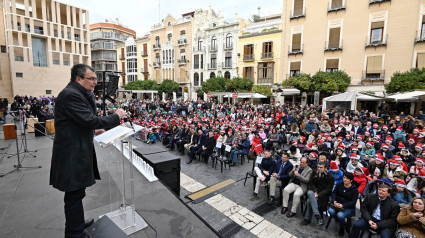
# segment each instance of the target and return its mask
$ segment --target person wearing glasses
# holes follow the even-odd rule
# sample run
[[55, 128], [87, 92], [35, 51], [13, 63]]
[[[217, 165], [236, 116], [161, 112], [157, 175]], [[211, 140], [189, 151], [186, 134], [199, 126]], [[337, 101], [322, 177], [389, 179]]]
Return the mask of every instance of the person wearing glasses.
[[82, 201], [85, 196], [85, 188], [94, 185], [96, 179], [100, 179], [94, 146], [93, 142], [94, 136], [104, 132], [103, 128], [120, 125], [120, 119], [126, 115], [123, 109], [117, 109], [113, 114], [101, 117], [97, 115], [97, 110], [93, 91], [97, 83], [97, 78], [94, 69], [87, 65], [81, 64], [75, 64], [71, 70], [71, 81], [58, 95], [54, 111], [55, 117], [55, 127], [56, 131], [53, 146], [50, 174], [50, 185], [64, 193], [65, 213], [65, 237], [88, 237], [84, 230], [95, 221], [92, 219], [85, 221]]

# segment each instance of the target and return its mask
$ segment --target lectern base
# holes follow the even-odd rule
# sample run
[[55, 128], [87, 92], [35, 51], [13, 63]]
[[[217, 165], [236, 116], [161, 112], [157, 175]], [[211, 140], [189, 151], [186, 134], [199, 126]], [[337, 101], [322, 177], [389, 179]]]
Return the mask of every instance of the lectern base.
[[148, 227], [148, 225], [140, 215], [135, 211], [134, 212], [135, 219], [133, 221], [133, 214], [132, 207], [130, 206], [126, 206], [125, 208], [113, 211], [109, 213], [105, 214], [107, 216], [122, 230], [128, 235], [130, 235], [139, 231], [147, 227]]

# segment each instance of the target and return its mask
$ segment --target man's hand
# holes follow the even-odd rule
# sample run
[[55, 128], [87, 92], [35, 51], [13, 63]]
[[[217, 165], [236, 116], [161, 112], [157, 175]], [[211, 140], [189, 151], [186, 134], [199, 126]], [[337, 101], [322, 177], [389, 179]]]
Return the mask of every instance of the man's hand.
[[277, 173], [273, 173], [272, 175], [274, 178], [278, 178], [278, 174]]
[[261, 181], [265, 181], [266, 177], [265, 178], [264, 176], [260, 178]]
[[318, 193], [316, 191], [314, 194], [315, 199], [316, 198], [318, 197]]
[[296, 169], [294, 172], [294, 175], [297, 177], [300, 175]]
[[127, 115], [126, 114], [124, 110], [120, 108], [121, 109], [117, 109], [115, 112], [115, 114], [117, 114], [121, 120], [123, 118]]
[[264, 171], [262, 172], [266, 175], [269, 175], [269, 172], [268, 171]]
[[368, 222], [370, 227], [374, 229], [375, 229], [377, 228], [373, 228], [377, 225], [371, 220]]
[[95, 131], [95, 136], [99, 135], [105, 132], [106, 131], [102, 129], [98, 129], [96, 130]]

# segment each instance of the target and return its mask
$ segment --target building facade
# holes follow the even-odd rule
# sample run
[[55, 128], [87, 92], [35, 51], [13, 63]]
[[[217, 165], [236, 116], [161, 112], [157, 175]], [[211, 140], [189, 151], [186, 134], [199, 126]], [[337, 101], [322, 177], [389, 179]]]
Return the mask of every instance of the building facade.
[[394, 0], [364, 0], [360, 1], [338, 0], [319, 1], [313, 0], [287, 0], [283, 1], [285, 11], [281, 15], [286, 27], [282, 44], [282, 54], [288, 59], [281, 62], [280, 78], [284, 81], [287, 77], [300, 73], [314, 74], [318, 71], [328, 71], [343, 70], [353, 78], [349, 90], [362, 91], [384, 91], [384, 84], [389, 83], [392, 75], [398, 71], [406, 71], [412, 68], [425, 66], [425, 0], [398, 1]]
[[183, 14], [181, 18], [176, 19], [169, 15], [160, 23], [151, 27], [151, 36], [150, 41], [152, 46], [150, 59], [152, 63], [150, 64], [151, 79], [155, 80], [160, 84], [164, 79], [172, 80], [180, 84], [182, 90], [178, 93], [178, 97], [181, 97], [185, 91], [189, 93], [190, 85], [190, 80], [189, 76], [191, 71], [191, 65], [189, 61], [192, 54], [192, 28], [193, 12], [189, 13]]
[[281, 55], [282, 29], [282, 25], [281, 14], [262, 17], [256, 17], [254, 21], [243, 28], [239, 35], [238, 62], [238, 70], [241, 77], [251, 79], [254, 83], [254, 85], [272, 85], [280, 81], [280, 67], [282, 59]]
[[110, 73], [114, 72], [118, 72], [117, 62], [116, 45], [123, 43], [129, 38], [136, 39], [136, 33], [132, 30], [125, 26], [119, 23], [118, 18], [114, 21], [110, 20], [106, 20], [106, 22], [100, 23], [91, 24], [90, 27], [91, 51], [92, 66], [96, 71], [96, 75], [101, 83], [103, 79], [103, 73], [106, 72]]
[[10, 98], [16, 95], [30, 95], [34, 96], [49, 95], [57, 95], [66, 85], [70, 79], [70, 70], [73, 65], [79, 63], [90, 64], [91, 60], [90, 54], [89, 21], [89, 12], [83, 9], [51, 0], [0, 0], [0, 45], [1, 49], [0, 58], [0, 96]]
[[135, 40], [131, 37], [127, 39], [125, 43], [118, 44], [116, 45], [117, 61], [117, 69], [120, 74], [120, 78], [119, 87], [124, 87], [126, 83], [135, 81], [140, 80], [146, 80], [151, 79], [150, 77], [151, 75], [149, 71], [151, 62], [149, 56], [151, 55], [150, 34]]

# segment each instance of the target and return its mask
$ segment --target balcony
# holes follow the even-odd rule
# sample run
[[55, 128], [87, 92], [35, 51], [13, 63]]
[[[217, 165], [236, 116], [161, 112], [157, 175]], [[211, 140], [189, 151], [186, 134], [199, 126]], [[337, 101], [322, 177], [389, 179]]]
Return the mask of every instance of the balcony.
[[224, 43], [223, 46], [224, 50], [232, 50], [233, 48], [233, 42], [227, 42], [229, 43]]
[[144, 57], [148, 56], [147, 49], [146, 51], [142, 50], [141, 52], [141, 56]]
[[288, 48], [288, 55], [292, 55], [303, 54], [303, 44], [299, 45], [295, 45], [291, 47], [290, 45]]
[[153, 65], [153, 67], [159, 67], [160, 66], [160, 62], [154, 62]]
[[193, 48], [193, 52], [205, 52], [205, 47], [203, 46], [194, 46]]
[[178, 83], [188, 83], [191, 81], [189, 79], [185, 78], [178, 78], [174, 80]]
[[119, 58], [121, 60], [125, 60], [125, 56], [121, 54]]
[[227, 62], [223, 62], [222, 64], [222, 68], [225, 69], [231, 69], [232, 67], [232, 63], [230, 62], [225, 63]]
[[209, 51], [212, 52], [216, 52], [218, 49], [217, 45], [210, 45], [209, 47]]
[[273, 59], [273, 52], [270, 52], [266, 53], [262, 53], [261, 55], [261, 59]]
[[290, 17], [291, 21], [292, 19], [296, 19], [300, 18], [305, 17], [306, 10], [304, 6], [303, 9], [294, 9], [296, 10], [292, 9], [291, 12]]
[[147, 68], [142, 67], [140, 70], [141, 73], [144, 74], [149, 74], [148, 70], [147, 69]]
[[425, 32], [421, 31], [417, 31], [416, 34], [415, 43], [424, 42], [425, 42]]
[[114, 44], [109, 42], [95, 42], [93, 43], [92, 41], [91, 48], [93, 50], [116, 50], [116, 48]]
[[217, 69], [217, 64], [215, 63], [211, 64], [207, 64], [207, 68], [208, 70], [212, 70]]
[[182, 46], [187, 44], [187, 40], [185, 39], [181, 39], [179, 40], [178, 41], [178, 46]]
[[[98, 62], [96, 62], [93, 66], [96, 71], [117, 71], [117, 65], [114, 63]], [[69, 61], [64, 61], [64, 65], [69, 65]]]
[[271, 78], [258, 78], [257, 80], [257, 84], [273, 84], [273, 79]]
[[391, 0], [369, 0], [369, 5], [376, 4], [378, 4], [386, 2], [391, 2]]
[[160, 43], [157, 43], [153, 45], [153, 49], [155, 50], [159, 50], [161, 47]]
[[371, 81], [369, 82], [378, 81], [384, 81], [385, 79], [385, 70], [373, 70], [371, 71], [363, 71], [361, 81], [363, 84], [363, 81]]
[[255, 59], [255, 55], [253, 54], [245, 54], [243, 58], [243, 61], [254, 61]]
[[365, 47], [368, 48], [366, 47], [371, 47], [386, 46], [387, 44], [387, 34], [383, 35], [380, 39], [373, 39], [371, 38], [366, 40], [366, 42]]
[[179, 59], [177, 60], [179, 65], [185, 65], [187, 62], [187, 60], [185, 59]]
[[340, 41], [327, 41], [325, 44], [325, 51], [334, 51], [341, 50], [343, 49], [342, 44], [342, 40], [338, 40]]
[[346, 8], [346, 2], [343, 0], [341, 2], [341, 4], [336, 4], [334, 3], [333, 5], [333, 0], [331, 0], [329, 3], [328, 9], [328, 13], [330, 12], [334, 12], [342, 10], [345, 10]]

